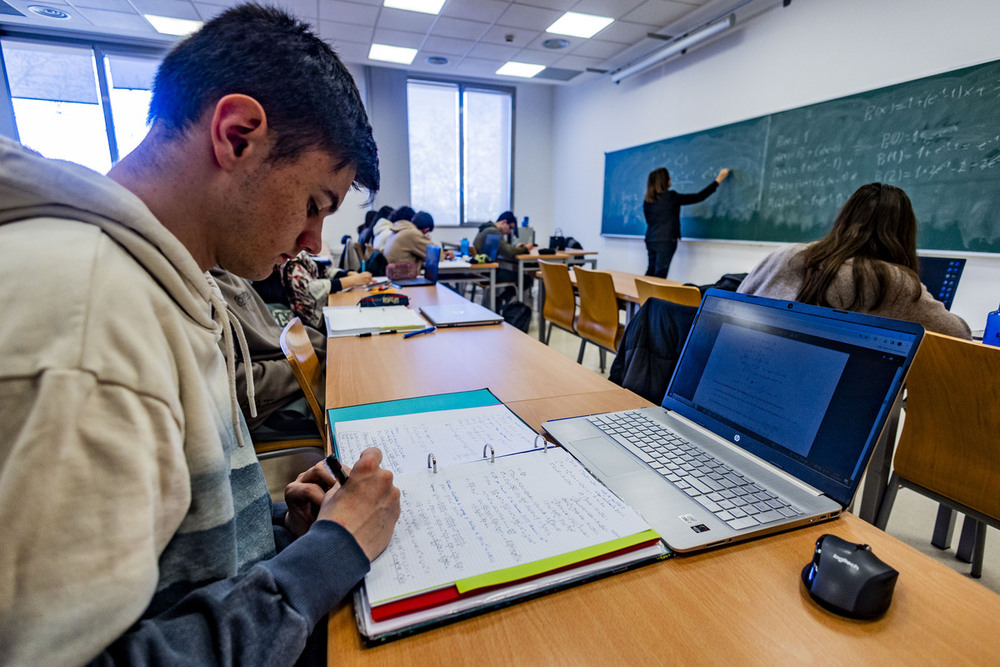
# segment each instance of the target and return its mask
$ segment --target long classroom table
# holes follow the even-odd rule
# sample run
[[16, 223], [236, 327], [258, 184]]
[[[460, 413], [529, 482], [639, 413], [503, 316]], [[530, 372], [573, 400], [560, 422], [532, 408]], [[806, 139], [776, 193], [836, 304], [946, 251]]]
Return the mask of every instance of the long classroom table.
[[[350, 599], [331, 612], [328, 627], [328, 665], [410, 665], [420, 663], [494, 665], [558, 665], [662, 663], [816, 664], [939, 663], [992, 664], [1000, 653], [1000, 597], [852, 515], [845, 514], [837, 520], [697, 554], [681, 556], [545, 596], [376, 647], [364, 648], [356, 628]], [[403, 340], [401, 335], [332, 339], [328, 347], [327, 404], [333, 407], [487, 386], [536, 430], [547, 419], [650, 405], [644, 399], [605, 380], [506, 324], [485, 327], [448, 329]], [[851, 620], [827, 612], [811, 600], [800, 580], [801, 569], [810, 560], [816, 539], [827, 532], [871, 546], [875, 554], [900, 571], [893, 602], [885, 617], [874, 621]], [[440, 286], [406, 289], [414, 305], [462, 298]], [[350, 297], [335, 294], [330, 303], [345, 305]]]

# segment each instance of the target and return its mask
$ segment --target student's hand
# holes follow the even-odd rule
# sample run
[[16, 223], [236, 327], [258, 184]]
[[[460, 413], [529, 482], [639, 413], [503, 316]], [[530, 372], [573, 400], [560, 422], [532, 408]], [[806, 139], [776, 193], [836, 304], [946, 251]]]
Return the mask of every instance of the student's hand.
[[296, 480], [286, 486], [284, 496], [288, 509], [285, 518], [286, 527], [296, 539], [304, 534], [316, 519], [318, 510], [324, 500], [327, 490], [335, 491], [340, 488], [335, 479], [324, 463], [321, 461], [297, 476]]
[[374, 560], [388, 545], [400, 513], [400, 490], [394, 486], [392, 473], [381, 468], [382, 452], [376, 448], [370, 448], [365, 450], [350, 472], [350, 477], [343, 487], [333, 488], [324, 495], [316, 520], [331, 520], [341, 524], [353, 535], [369, 559]]
[[730, 169], [726, 168], [722, 168], [719, 172], [715, 180], [718, 183], [720, 183], [727, 178], [730, 173]]
[[352, 272], [340, 279], [342, 288], [351, 287], [357, 285], [365, 285], [371, 282], [372, 278], [372, 274], [366, 271], [360, 273]]
[[455, 258], [455, 252], [449, 250], [444, 253], [446, 259], [450, 260]]

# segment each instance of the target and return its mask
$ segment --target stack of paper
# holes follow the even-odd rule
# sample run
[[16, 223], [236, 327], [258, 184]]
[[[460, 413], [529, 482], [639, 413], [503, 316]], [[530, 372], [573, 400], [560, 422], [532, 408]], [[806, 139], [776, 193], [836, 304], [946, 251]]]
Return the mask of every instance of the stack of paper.
[[416, 311], [404, 306], [391, 306], [365, 307], [354, 306], [324, 307], [324, 314], [326, 321], [328, 337], [370, 335], [408, 331], [427, 327], [428, 323]]

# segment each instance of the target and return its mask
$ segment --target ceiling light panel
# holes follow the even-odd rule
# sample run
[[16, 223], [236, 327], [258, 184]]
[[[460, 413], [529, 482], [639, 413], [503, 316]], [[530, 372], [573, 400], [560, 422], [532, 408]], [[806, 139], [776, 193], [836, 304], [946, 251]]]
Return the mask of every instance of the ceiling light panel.
[[584, 38], [589, 38], [602, 30], [613, 22], [612, 18], [574, 12], [567, 12], [547, 28], [545, 32]]
[[532, 78], [540, 72], [545, 69], [544, 65], [533, 64], [510, 61], [494, 72], [498, 75], [507, 76], [512, 76], [524, 78]]
[[193, 20], [147, 14], [143, 15], [158, 33], [179, 36], [185, 36], [197, 30], [203, 25], [202, 21]]
[[372, 44], [368, 55], [368, 59], [410, 65], [418, 51], [414, 48], [408, 48], [379, 44]]
[[429, 14], [438, 14], [446, 0], [384, 0], [383, 6], [389, 8], [399, 9]]

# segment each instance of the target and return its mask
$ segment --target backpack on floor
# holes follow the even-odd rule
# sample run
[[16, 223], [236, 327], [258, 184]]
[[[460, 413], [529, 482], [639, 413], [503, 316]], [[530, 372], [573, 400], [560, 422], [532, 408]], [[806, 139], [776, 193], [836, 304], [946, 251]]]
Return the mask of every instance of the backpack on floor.
[[514, 300], [503, 308], [501, 313], [504, 321], [526, 333], [528, 332], [532, 315], [532, 309], [526, 304], [520, 301]]

